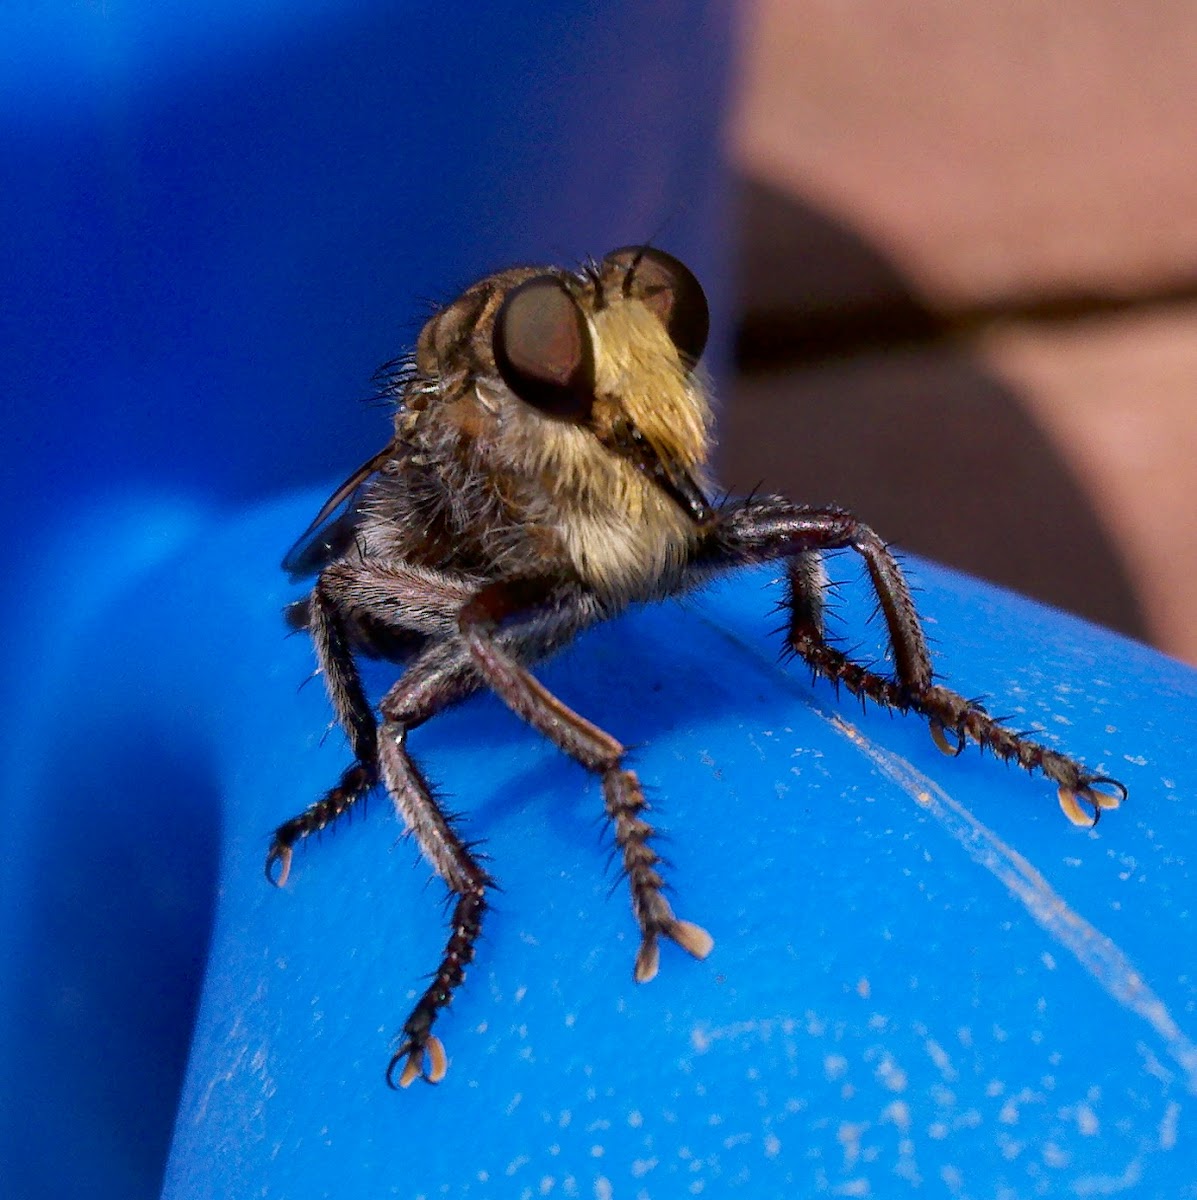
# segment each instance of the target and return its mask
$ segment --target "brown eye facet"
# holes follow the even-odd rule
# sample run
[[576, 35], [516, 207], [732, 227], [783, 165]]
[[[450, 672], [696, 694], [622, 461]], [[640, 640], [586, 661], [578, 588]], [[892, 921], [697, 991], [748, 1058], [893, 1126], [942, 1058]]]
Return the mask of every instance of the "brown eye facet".
[[537, 276], [510, 290], [496, 316], [493, 334], [493, 354], [501, 378], [518, 397], [548, 416], [577, 423], [588, 419], [594, 400], [594, 358], [587, 322], [575, 301], [560, 281], [551, 276]]
[[664, 325], [680, 355], [691, 366], [698, 362], [706, 345], [710, 325], [709, 308], [701, 285], [692, 272], [678, 259], [659, 249], [644, 246], [621, 248], [608, 255], [604, 261], [625, 268], [627, 272], [623, 286], [624, 294], [639, 299], [657, 315]]

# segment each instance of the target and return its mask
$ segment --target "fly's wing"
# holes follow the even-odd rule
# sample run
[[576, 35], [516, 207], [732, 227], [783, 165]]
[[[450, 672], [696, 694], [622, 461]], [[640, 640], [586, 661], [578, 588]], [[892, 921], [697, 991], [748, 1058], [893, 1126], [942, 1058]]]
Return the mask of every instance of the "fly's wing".
[[317, 573], [341, 555], [353, 541], [361, 515], [360, 503], [364, 486], [371, 476], [379, 470], [393, 452], [393, 445], [389, 443], [385, 448], [354, 471], [332, 494], [303, 534], [290, 549], [283, 560], [282, 566], [292, 581], [297, 582]]

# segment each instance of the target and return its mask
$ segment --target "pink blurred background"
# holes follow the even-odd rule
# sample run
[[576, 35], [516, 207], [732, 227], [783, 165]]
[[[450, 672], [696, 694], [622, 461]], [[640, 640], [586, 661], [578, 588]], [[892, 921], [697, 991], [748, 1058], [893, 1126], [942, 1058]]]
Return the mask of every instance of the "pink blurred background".
[[737, 376], [725, 392], [721, 474], [738, 491], [761, 484], [813, 503], [844, 503], [895, 542], [1151, 642], [1171, 654], [1197, 664], [1197, 518], [1193, 501], [1197, 416], [1197, 7], [1177, 2], [1128, 7], [1110, 0], [1074, 0], [1049, 6], [931, 0], [915, 7], [867, 0], [757, 0], [744, 11], [742, 68], [728, 134], [737, 177], [741, 316]]

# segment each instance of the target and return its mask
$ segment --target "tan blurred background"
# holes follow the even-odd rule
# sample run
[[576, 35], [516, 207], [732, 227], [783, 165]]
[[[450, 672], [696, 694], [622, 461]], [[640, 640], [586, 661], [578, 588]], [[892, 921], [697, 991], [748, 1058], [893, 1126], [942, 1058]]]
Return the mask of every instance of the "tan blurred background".
[[722, 475], [738, 491], [760, 484], [810, 502], [846, 505], [902, 546], [1030, 594], [1197, 662], [1197, 516], [1192, 498], [1197, 463], [1197, 4], [1158, 0], [1142, 5], [1086, 0], [1040, 5], [1007, 0], [924, 0], [916, 6], [876, 0], [756, 0], [745, 12], [744, 66], [731, 131], [739, 188], [742, 323], [737, 344], [739, 375], [727, 398], [722, 428]]

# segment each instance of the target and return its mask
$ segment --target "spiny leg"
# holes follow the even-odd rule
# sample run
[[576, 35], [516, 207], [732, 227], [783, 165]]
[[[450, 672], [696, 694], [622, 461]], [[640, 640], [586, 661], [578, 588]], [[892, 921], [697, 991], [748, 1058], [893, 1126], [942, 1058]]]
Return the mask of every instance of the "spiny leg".
[[[1006, 729], [977, 703], [931, 682], [931, 660], [908, 586], [892, 553], [874, 531], [843, 510], [806, 508], [774, 496], [726, 510], [708, 543], [707, 559], [746, 563], [786, 557], [789, 617], [788, 645], [815, 670], [860, 697], [903, 711], [912, 709], [927, 717], [935, 744], [948, 755], [958, 754], [967, 738], [1029, 771], [1040, 770], [1057, 784], [1061, 808], [1074, 824], [1094, 825], [1103, 809], [1117, 807], [1127, 795], [1119, 781], [1090, 772], [1074, 759]], [[841, 548], [854, 548], [864, 560], [885, 621], [894, 658], [896, 679], [884, 677], [855, 662], [826, 642], [822, 616], [825, 581], [819, 551]], [[1092, 806], [1092, 816], [1082, 807], [1081, 800]], [[954, 745], [944, 734], [950, 730], [956, 737]]]
[[648, 806], [636, 774], [622, 766], [626, 750], [622, 744], [566, 706], [538, 682], [500, 642], [501, 633], [522, 622], [532, 638], [538, 622], [559, 621], [561, 612], [576, 601], [571, 593], [539, 581], [515, 581], [490, 584], [461, 610], [460, 630], [477, 669], [496, 695], [513, 711], [580, 764], [601, 777], [606, 808], [630, 886], [633, 911], [641, 931], [641, 945], [636, 957], [634, 976], [639, 983], [655, 977], [659, 963], [658, 937], [668, 937], [696, 958], [705, 958], [714, 944], [709, 934], [696, 924], [678, 919], [664, 896], [658, 856], [648, 844], [654, 832], [642, 814]]
[[413, 1008], [402, 1028], [402, 1041], [390, 1060], [386, 1074], [388, 1085], [406, 1088], [419, 1076], [434, 1084], [443, 1078], [448, 1064], [442, 1041], [431, 1032], [440, 1010], [451, 1002], [454, 990], [464, 981], [466, 967], [472, 962], [486, 904], [486, 889], [492, 882], [437, 802], [426, 780], [406, 751], [406, 728], [388, 720], [383, 726], [378, 746], [382, 778], [401, 818], [416, 839], [423, 854], [457, 897], [453, 912], [450, 936], [432, 980]]
[[[308, 628], [336, 717], [347, 733], [356, 759], [333, 788], [306, 810], [277, 828], [266, 861], [266, 876], [281, 887], [288, 875], [294, 844], [342, 816], [378, 783], [377, 724], [355, 665], [347, 622], [353, 622], [360, 635], [368, 627], [371, 638], [394, 647], [404, 644], [416, 651], [427, 637], [443, 637], [456, 629], [456, 613], [473, 589], [453, 575], [414, 566], [393, 567], [366, 560], [337, 561], [324, 570], [308, 598], [288, 608], [288, 620]], [[413, 681], [430, 678], [436, 681], [432, 689], [438, 708], [476, 689], [479, 682], [463, 649], [456, 650], [456, 685], [447, 687], [443, 659], [454, 656], [433, 648], [418, 658], [404, 675]]]
[[476, 690], [482, 682], [465, 647], [457, 640], [433, 644], [412, 663], [379, 704], [385, 719], [379, 737], [379, 762], [383, 780], [402, 822], [416, 839], [422, 854], [456, 896], [450, 936], [433, 978], [403, 1025], [400, 1044], [390, 1061], [385, 1075], [390, 1086], [407, 1087], [417, 1076], [434, 1083], [443, 1079], [448, 1062], [441, 1041], [431, 1031], [439, 1011], [451, 1001], [454, 990], [463, 982], [467, 965], [472, 962], [486, 904], [485, 890], [494, 883], [455, 829], [451, 818], [440, 806], [426, 780], [406, 750], [406, 734], [439, 711]]
[[332, 603], [318, 583], [310, 595], [307, 606], [307, 621], [317, 658], [336, 717], [349, 737], [356, 761], [343, 772], [339, 782], [304, 811], [280, 825], [275, 831], [265, 862], [266, 877], [280, 888], [287, 880], [295, 844], [326, 827], [343, 815], [377, 783], [377, 725], [359, 676], [345, 632]]

